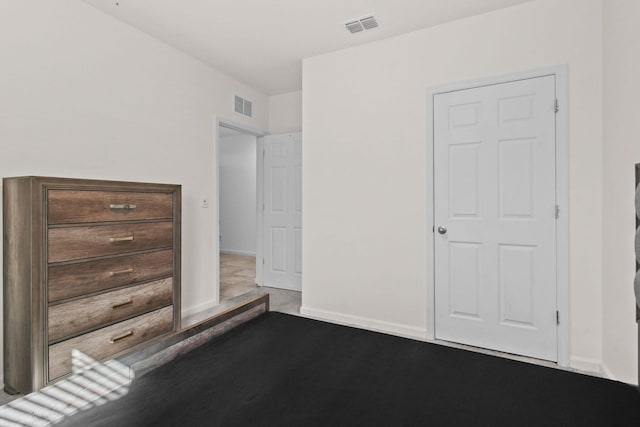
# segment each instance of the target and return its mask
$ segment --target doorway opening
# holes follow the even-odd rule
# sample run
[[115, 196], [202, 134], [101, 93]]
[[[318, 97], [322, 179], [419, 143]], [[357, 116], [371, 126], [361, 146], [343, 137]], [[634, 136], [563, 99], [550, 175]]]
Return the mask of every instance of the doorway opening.
[[256, 271], [257, 239], [257, 136], [245, 133], [221, 124], [219, 128], [219, 143], [218, 147], [219, 163], [219, 260], [219, 297], [221, 301], [227, 300], [254, 290], [257, 286]]
[[270, 305], [273, 310], [295, 314], [299, 312], [301, 300], [301, 141], [301, 133], [272, 135], [218, 119], [216, 146], [218, 187], [216, 203], [219, 221], [218, 228], [219, 232], [216, 265], [218, 269], [217, 294], [219, 303], [234, 302], [260, 287], [271, 296]]
[[223, 302], [255, 290], [259, 286], [257, 260], [261, 255], [258, 207], [261, 187], [259, 153], [259, 138], [265, 135], [262, 132], [227, 122], [218, 121], [217, 138], [218, 185], [218, 199], [219, 239], [217, 263], [218, 269], [218, 301]]

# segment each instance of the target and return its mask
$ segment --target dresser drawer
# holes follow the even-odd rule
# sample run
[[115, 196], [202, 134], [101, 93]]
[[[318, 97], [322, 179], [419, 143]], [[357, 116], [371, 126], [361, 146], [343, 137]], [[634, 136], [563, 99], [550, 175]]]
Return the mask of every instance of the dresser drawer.
[[54, 341], [90, 330], [139, 314], [172, 304], [172, 278], [167, 278], [152, 282], [56, 305], [49, 307], [48, 320], [49, 342]]
[[71, 372], [71, 349], [76, 349], [95, 359], [101, 360], [114, 355], [135, 345], [173, 330], [173, 307], [169, 306], [110, 326], [96, 331], [49, 346], [49, 373], [48, 377], [49, 381]]
[[132, 255], [126, 255], [107, 259], [63, 265], [48, 266], [48, 301], [52, 302], [94, 293], [134, 283], [172, 275], [173, 271], [173, 250], [162, 250], [161, 251]]
[[160, 222], [89, 226], [77, 226], [57, 228], [49, 228], [48, 233], [48, 262], [52, 263], [100, 256], [122, 254], [136, 251], [167, 247], [171, 247], [173, 242], [173, 232], [172, 221]]
[[173, 195], [169, 193], [154, 193], [115, 191], [63, 190], [49, 190], [47, 194], [47, 216], [48, 224], [59, 224], [93, 222], [101, 222], [131, 220], [168, 219], [173, 218]]

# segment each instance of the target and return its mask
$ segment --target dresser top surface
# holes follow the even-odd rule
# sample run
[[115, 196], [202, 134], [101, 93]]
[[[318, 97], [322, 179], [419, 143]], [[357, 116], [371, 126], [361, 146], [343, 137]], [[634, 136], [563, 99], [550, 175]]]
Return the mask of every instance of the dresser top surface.
[[180, 184], [160, 183], [154, 183], [130, 181], [105, 180], [99, 179], [84, 179], [57, 177], [31, 176], [22, 176], [18, 177], [7, 177], [3, 178], [3, 183], [14, 181], [30, 182], [32, 186], [36, 186], [46, 188], [58, 188], [62, 189], [67, 188], [92, 190], [90, 189], [103, 190], [112, 188], [122, 190], [164, 191], [178, 191], [182, 188]]

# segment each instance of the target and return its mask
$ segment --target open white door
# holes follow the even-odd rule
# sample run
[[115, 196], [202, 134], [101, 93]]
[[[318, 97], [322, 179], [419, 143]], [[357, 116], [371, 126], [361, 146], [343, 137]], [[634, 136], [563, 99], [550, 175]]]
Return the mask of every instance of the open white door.
[[557, 361], [556, 237], [555, 126], [555, 76], [545, 76], [436, 94], [434, 98], [434, 195], [435, 249], [435, 338], [549, 360]]
[[263, 169], [263, 240], [263, 286], [300, 291], [302, 270], [301, 266], [302, 234], [301, 214], [302, 206], [302, 142], [301, 133], [264, 136], [263, 141], [264, 156]]

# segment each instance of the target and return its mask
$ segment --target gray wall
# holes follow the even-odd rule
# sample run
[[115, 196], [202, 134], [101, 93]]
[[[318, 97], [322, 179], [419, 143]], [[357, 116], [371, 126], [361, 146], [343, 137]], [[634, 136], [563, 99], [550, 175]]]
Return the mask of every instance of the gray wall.
[[220, 230], [222, 238], [220, 244], [220, 251], [244, 255], [255, 255], [256, 251], [256, 156], [257, 144], [256, 137], [248, 135], [239, 135], [222, 138], [220, 145]]

